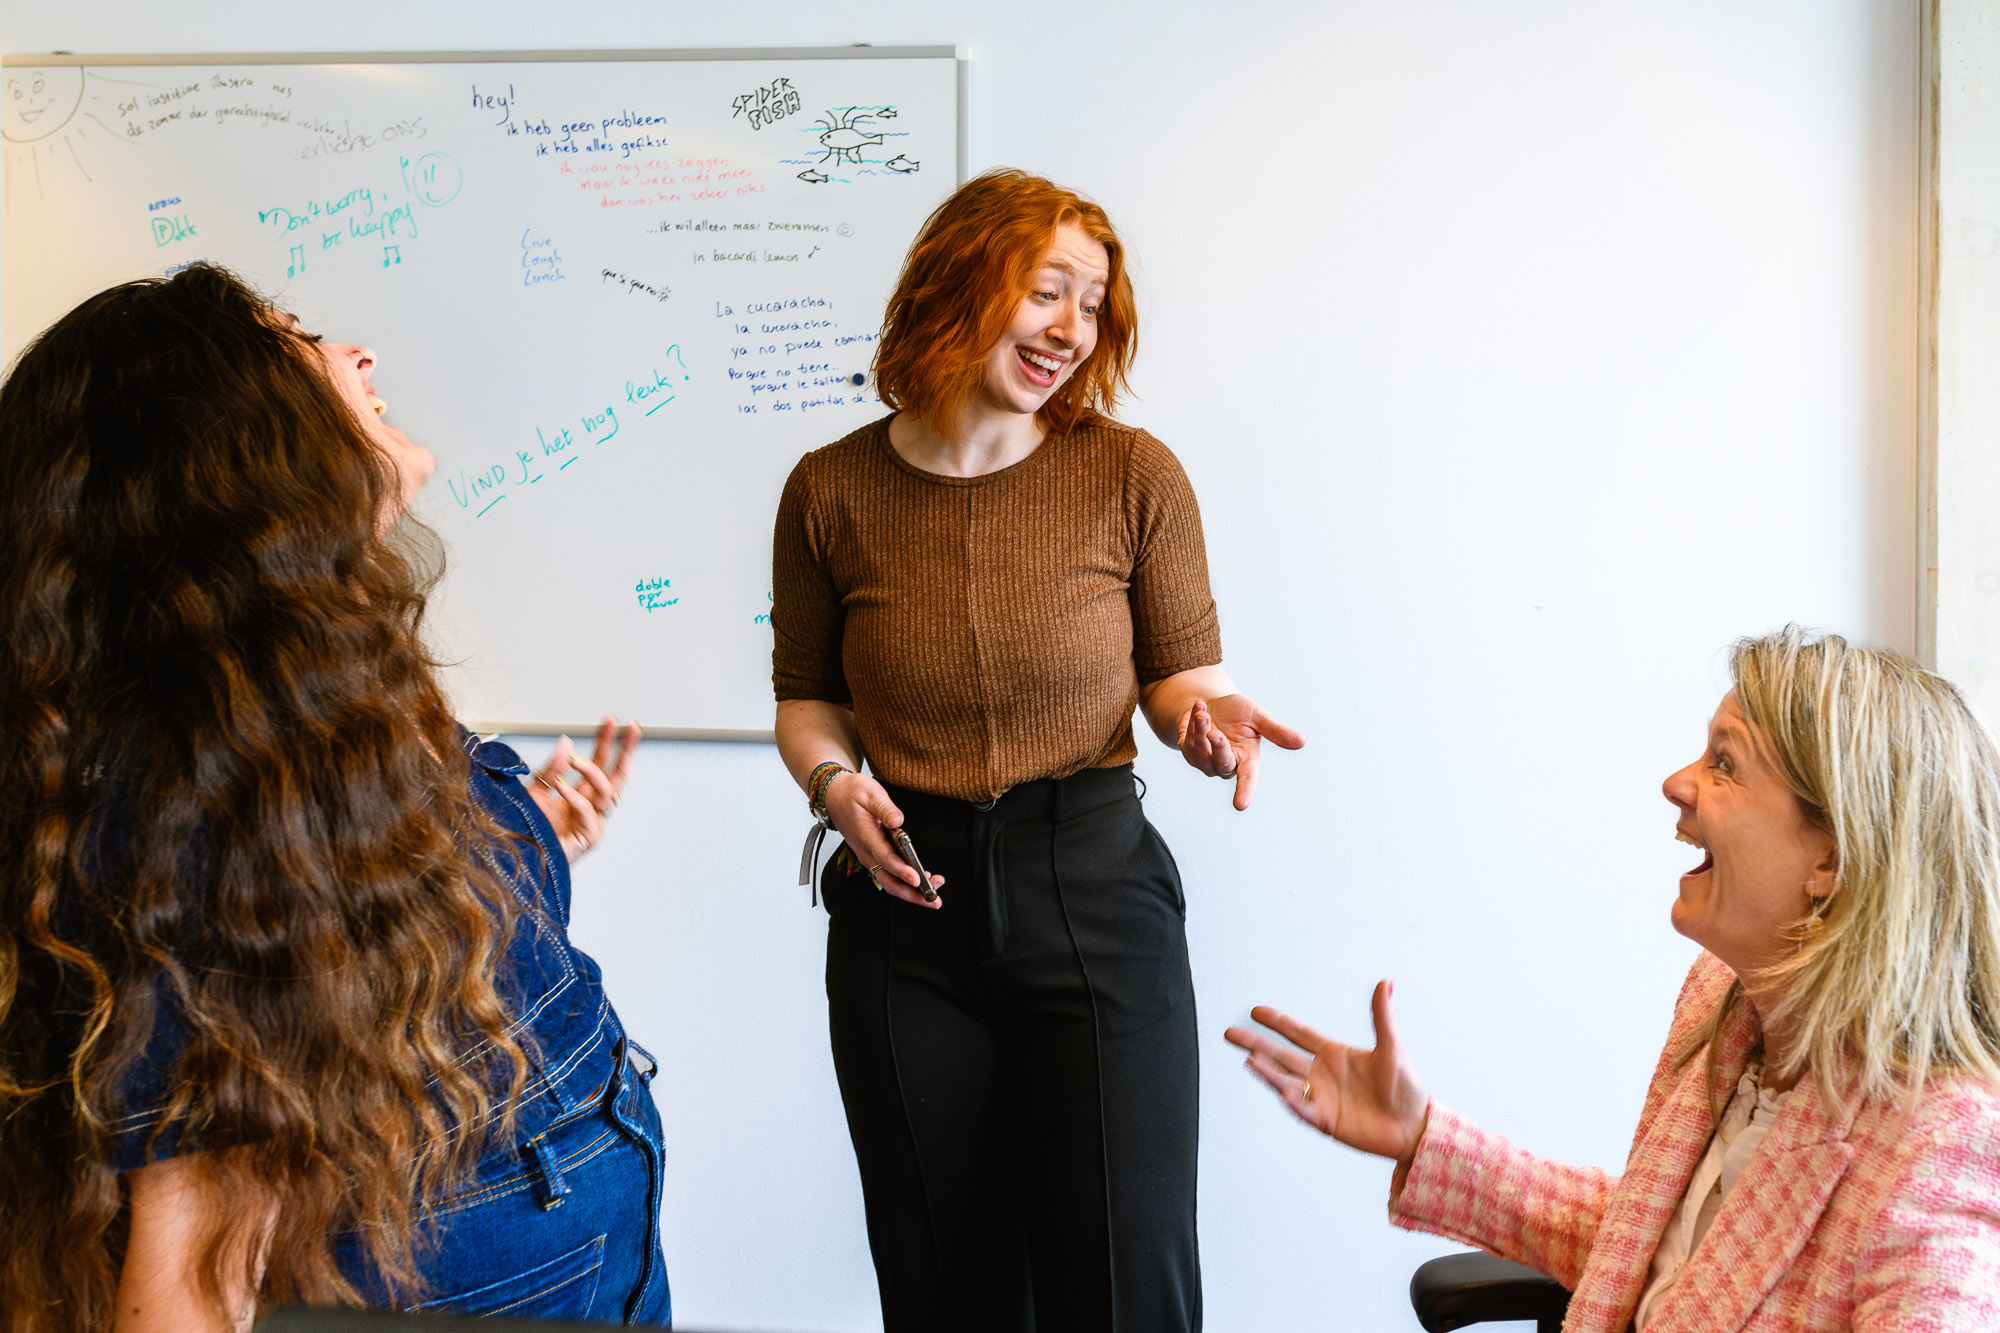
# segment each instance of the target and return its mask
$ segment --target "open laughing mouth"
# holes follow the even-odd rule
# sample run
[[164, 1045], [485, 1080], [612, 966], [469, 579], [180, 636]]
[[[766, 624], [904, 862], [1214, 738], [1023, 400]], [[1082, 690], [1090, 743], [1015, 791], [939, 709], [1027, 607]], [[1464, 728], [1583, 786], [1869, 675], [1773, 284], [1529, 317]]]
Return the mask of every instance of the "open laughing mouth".
[[1676, 829], [1676, 840], [1686, 843], [1704, 851], [1704, 859], [1698, 866], [1684, 873], [1682, 878], [1687, 879], [1707, 872], [1713, 867], [1714, 861], [1713, 854], [1700, 842], [1688, 834]]
[[1017, 359], [1031, 382], [1042, 388], [1053, 387], [1065, 363], [1064, 359], [1027, 348], [1017, 348]]

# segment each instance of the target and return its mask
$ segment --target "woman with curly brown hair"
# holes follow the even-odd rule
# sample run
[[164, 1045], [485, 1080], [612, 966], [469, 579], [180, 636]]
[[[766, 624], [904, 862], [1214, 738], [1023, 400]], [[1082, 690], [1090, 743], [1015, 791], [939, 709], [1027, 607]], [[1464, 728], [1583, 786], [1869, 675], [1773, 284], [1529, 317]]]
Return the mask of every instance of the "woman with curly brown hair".
[[428, 586], [394, 522], [431, 469], [430, 455], [380, 419], [370, 350], [311, 339], [223, 270], [200, 264], [168, 280], [133, 283], [94, 296], [35, 340], [0, 390], [0, 780], [0, 1173], [0, 1326], [15, 1330], [232, 1328], [274, 1303], [371, 1305], [666, 1323], [669, 1303], [658, 1237], [660, 1126], [646, 1085], [651, 1063], [627, 1041], [591, 961], [568, 942], [569, 858], [593, 845], [622, 783], [634, 733], [627, 729], [614, 766], [559, 753], [532, 789], [514, 752], [458, 729], [418, 633]]
[[[1174, 456], [1149, 434], [1110, 419], [1133, 357], [1137, 318], [1123, 245], [1099, 206], [1036, 176], [996, 170], [961, 187], [923, 226], [889, 305], [876, 363], [880, 395], [896, 413], [804, 458], [787, 482], [776, 523], [773, 614], [778, 745], [817, 819], [846, 840], [821, 881], [831, 918], [826, 971], [834, 1058], [863, 1186], [887, 1329], [1194, 1329], [1202, 1318], [1195, 1227], [1197, 1060], [1183, 893], [1170, 852], [1143, 814], [1132, 769], [1134, 708], [1202, 774], [1236, 779], [1235, 806], [1247, 807], [1263, 740], [1293, 749], [1304, 742], [1238, 691], [1225, 673], [1195, 497]], [[913, 839], [928, 876], [891, 845], [895, 831]]]

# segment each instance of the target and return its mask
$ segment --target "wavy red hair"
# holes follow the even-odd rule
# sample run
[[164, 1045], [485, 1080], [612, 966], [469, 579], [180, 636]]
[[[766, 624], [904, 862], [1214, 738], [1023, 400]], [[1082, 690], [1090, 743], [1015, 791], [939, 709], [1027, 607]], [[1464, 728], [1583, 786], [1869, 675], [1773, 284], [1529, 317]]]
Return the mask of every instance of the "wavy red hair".
[[887, 406], [914, 414], [945, 435], [954, 432], [985, 373], [985, 359], [1002, 338], [1059, 228], [1073, 223], [1105, 248], [1110, 262], [1106, 293], [1096, 317], [1098, 337], [1095, 349], [1036, 415], [1055, 434], [1073, 429], [1091, 411], [1110, 416], [1121, 393], [1129, 392], [1128, 375], [1137, 350], [1136, 308], [1123, 245], [1101, 207], [1073, 191], [1014, 168], [991, 170], [962, 186], [929, 216], [912, 246], [886, 312], [874, 366], [879, 396]]

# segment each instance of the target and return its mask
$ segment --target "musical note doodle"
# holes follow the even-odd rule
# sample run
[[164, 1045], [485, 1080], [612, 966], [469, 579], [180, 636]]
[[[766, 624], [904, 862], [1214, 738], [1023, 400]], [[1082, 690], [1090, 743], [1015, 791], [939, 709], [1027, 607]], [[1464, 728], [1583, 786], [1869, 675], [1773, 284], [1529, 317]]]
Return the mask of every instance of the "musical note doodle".
[[294, 278], [305, 268], [305, 254], [303, 244], [290, 246], [291, 262], [287, 270], [287, 278]]
[[393, 264], [398, 265], [402, 262], [398, 245], [384, 245], [383, 250], [383, 258], [382, 267], [387, 268]]

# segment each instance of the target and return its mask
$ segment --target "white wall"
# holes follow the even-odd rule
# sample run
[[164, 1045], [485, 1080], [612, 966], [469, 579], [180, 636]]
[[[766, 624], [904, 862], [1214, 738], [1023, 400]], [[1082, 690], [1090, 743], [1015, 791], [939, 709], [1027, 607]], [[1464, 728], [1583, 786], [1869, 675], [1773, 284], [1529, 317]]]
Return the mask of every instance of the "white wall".
[[[1205, 1044], [1202, 1237], [1211, 1329], [1415, 1329], [1403, 1291], [1413, 1262], [1450, 1246], [1393, 1232], [1383, 1219], [1387, 1168], [1309, 1136], [1241, 1072], [1220, 1031], [1262, 1000], [1363, 1038], [1369, 985], [1395, 976], [1406, 1035], [1433, 1090], [1539, 1151], [1615, 1166], [1691, 947], [1670, 933], [1665, 912], [1684, 862], [1656, 784], [1697, 750], [1728, 639], [1797, 618], [1907, 650], [1912, 638], [1915, 19], [1913, 0], [1565, 0], [1006, 5], [971, 0], [557, 5], [359, 0], [328, 8], [221, 0], [7, 3], [0, 38], [8, 51], [232, 51], [968, 43], [973, 54], [972, 167], [1017, 163], [1088, 190], [1106, 205], [1136, 251], [1146, 316], [1133, 419], [1178, 450], [1202, 498], [1230, 665], [1247, 688], [1311, 738], [1305, 753], [1276, 758], [1251, 813], [1153, 748], [1140, 764], [1187, 881]], [[652, 743], [610, 844], [580, 871], [576, 936], [601, 959], [628, 1022], [658, 1054], [671, 1160], [665, 1230], [679, 1316], [686, 1327], [842, 1330], [878, 1327], [856, 1183], [825, 1044], [820, 916], [791, 885], [804, 816], [770, 748]]]

